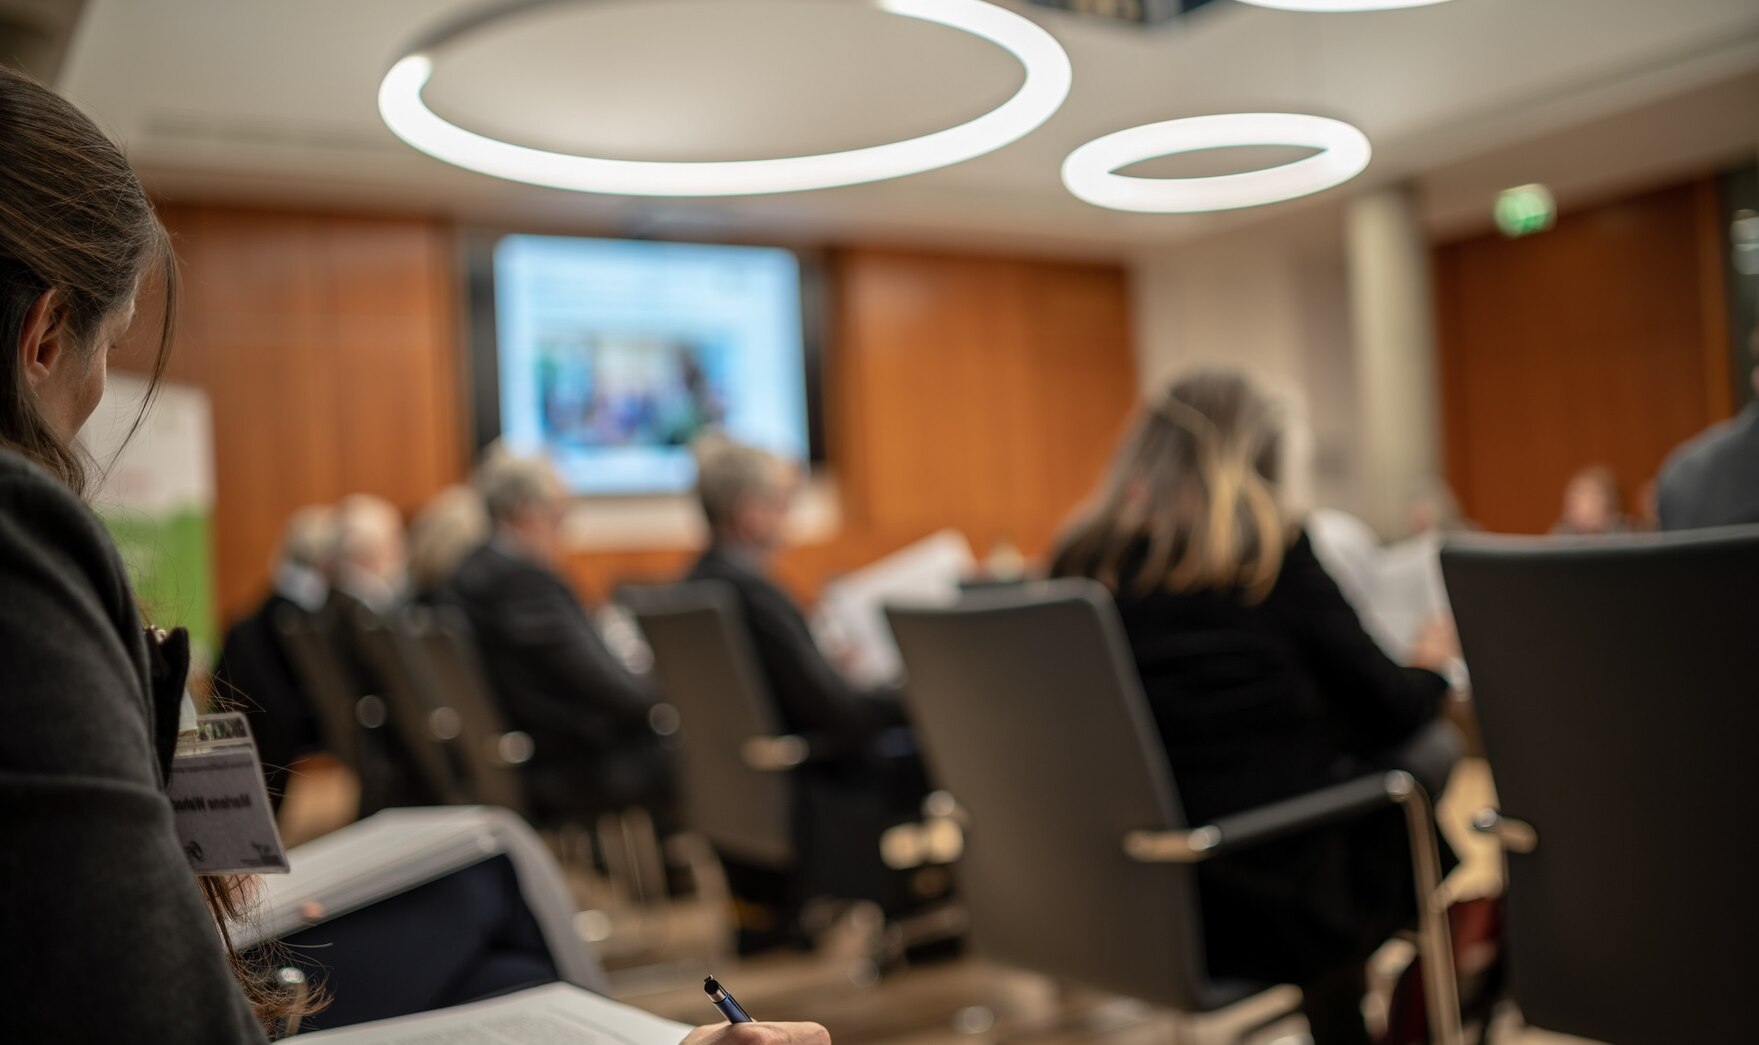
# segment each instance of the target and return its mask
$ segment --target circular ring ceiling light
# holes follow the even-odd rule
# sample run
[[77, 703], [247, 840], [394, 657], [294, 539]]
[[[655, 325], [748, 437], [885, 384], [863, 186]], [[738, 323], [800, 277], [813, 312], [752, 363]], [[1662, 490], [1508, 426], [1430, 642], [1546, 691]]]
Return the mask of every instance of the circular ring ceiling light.
[[1262, 7], [1289, 11], [1335, 13], [1360, 12], [1410, 8], [1435, 5], [1448, 0], [1241, 0], [1241, 2]]
[[[1068, 56], [1054, 38], [1034, 22], [984, 0], [868, 0], [878, 10], [964, 31], [1000, 46], [1020, 61], [1025, 71], [1024, 83], [1012, 97], [991, 111], [965, 123], [908, 140], [826, 154], [755, 160], [685, 162], [618, 160], [562, 153], [512, 144], [459, 127], [432, 112], [422, 97], [439, 45], [491, 21], [500, 12], [470, 20], [433, 38], [395, 63], [381, 82], [378, 99], [381, 116], [390, 130], [413, 147], [449, 164], [508, 180], [584, 192], [635, 196], [702, 197], [765, 194], [813, 190], [896, 178], [957, 164], [1006, 146], [1034, 130], [1059, 109], [1071, 89], [1072, 69]], [[570, 0], [541, 0], [507, 9], [511, 12]]]
[[[1069, 191], [1086, 202], [1111, 209], [1151, 213], [1191, 213], [1243, 208], [1295, 199], [1339, 185], [1361, 172], [1368, 164], [1372, 150], [1366, 135], [1348, 123], [1311, 115], [1258, 113], [1193, 117], [1145, 125], [1103, 136], [1076, 149], [1063, 161], [1062, 178]], [[1118, 175], [1116, 170], [1149, 159], [1216, 148], [1282, 145], [1320, 149], [1318, 153], [1284, 165], [1242, 173], [1205, 177], [1158, 179]]]

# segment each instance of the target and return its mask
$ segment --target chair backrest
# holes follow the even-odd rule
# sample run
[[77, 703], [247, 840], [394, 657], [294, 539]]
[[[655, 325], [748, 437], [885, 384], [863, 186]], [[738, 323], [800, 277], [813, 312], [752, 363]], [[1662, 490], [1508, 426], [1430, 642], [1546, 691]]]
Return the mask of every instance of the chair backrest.
[[744, 749], [749, 739], [775, 736], [781, 731], [774, 704], [765, 688], [746, 625], [731, 587], [720, 581], [700, 581], [660, 587], [627, 587], [618, 591], [617, 600], [630, 609], [652, 651], [659, 694], [679, 712], [679, 771], [684, 816], [691, 829], [705, 836], [722, 855], [779, 868], [792, 865], [796, 858], [793, 832], [795, 792], [791, 773], [753, 769], [745, 760]]
[[1193, 871], [1187, 866], [1139, 864], [1126, 857], [1122, 843], [1127, 832], [1184, 827], [1173, 783], [1111, 600], [1105, 589], [1085, 580], [1064, 580], [972, 592], [954, 606], [887, 609], [907, 672], [906, 699], [932, 774], [970, 815], [965, 852], [959, 871], [977, 947], [995, 961], [1190, 1011], [1209, 1010]]
[[480, 663], [468, 621], [455, 607], [414, 607], [403, 619], [411, 637], [426, 654], [443, 702], [458, 715], [459, 727], [455, 747], [472, 801], [526, 813], [527, 803], [519, 768], [534, 755], [533, 740], [525, 733], [511, 730], [496, 704]]
[[394, 609], [383, 615], [363, 605], [350, 607], [348, 613], [354, 644], [386, 703], [390, 727], [398, 735], [429, 804], [450, 804], [466, 801], [451, 746], [460, 733], [460, 716], [444, 702], [437, 679], [424, 650], [416, 644], [398, 619], [402, 611]]
[[1463, 645], [1501, 810], [1536, 828], [1537, 849], [1508, 855], [1508, 930], [1514, 995], [1529, 1023], [1544, 1029], [1630, 1045], [1750, 1038], [1754, 1022], [1745, 1003], [1759, 921], [1751, 894], [1753, 837], [1747, 770], [1759, 731], [1754, 651], [1759, 630], [1759, 528], [1677, 535], [1579, 541], [1473, 538], [1449, 542], [1441, 558]]
[[366, 759], [364, 732], [375, 727], [361, 721], [356, 707], [360, 689], [339, 656], [328, 618], [288, 604], [277, 607], [273, 623], [278, 638], [288, 657], [301, 690], [310, 702], [321, 729], [325, 746], [345, 765], [363, 777]]

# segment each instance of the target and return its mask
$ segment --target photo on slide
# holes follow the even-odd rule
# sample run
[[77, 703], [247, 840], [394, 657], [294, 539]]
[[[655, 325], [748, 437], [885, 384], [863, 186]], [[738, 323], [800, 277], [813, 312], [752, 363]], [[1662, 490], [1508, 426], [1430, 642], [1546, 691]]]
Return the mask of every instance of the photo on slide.
[[728, 346], [724, 339], [693, 340], [635, 335], [590, 334], [541, 338], [538, 347], [538, 387], [543, 441], [549, 449], [565, 451], [619, 447], [686, 447], [704, 431], [724, 425], [726, 419]]

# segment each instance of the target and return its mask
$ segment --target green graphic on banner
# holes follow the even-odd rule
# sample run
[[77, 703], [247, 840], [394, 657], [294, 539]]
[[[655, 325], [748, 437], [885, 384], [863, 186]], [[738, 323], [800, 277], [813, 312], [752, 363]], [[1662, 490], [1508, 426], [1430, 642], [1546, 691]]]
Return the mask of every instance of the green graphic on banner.
[[211, 422], [207, 397], [197, 389], [169, 384], [162, 386], [150, 411], [125, 444], [148, 386], [142, 378], [113, 372], [103, 399], [80, 438], [102, 472], [102, 482], [92, 503], [117, 543], [147, 621], [154, 627], [189, 629], [196, 669], [210, 669], [219, 646], [212, 530], [213, 480]]
[[208, 514], [182, 510], [165, 517], [110, 507], [100, 507], [99, 514], [118, 546], [135, 587], [137, 598], [154, 627], [168, 628], [188, 628], [198, 664], [211, 665], [219, 645], [210, 550], [212, 546], [211, 521]]

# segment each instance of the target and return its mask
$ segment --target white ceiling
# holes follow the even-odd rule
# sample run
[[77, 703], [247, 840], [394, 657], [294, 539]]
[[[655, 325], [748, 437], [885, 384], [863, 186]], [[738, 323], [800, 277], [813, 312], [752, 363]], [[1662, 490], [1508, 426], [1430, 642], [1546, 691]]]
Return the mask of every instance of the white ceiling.
[[[1754, 0], [1465, 0], [1414, 10], [1348, 15], [1300, 15], [1217, 1], [1178, 24], [1144, 31], [1009, 3], [1045, 24], [1071, 53], [1077, 80], [1066, 107], [1025, 141], [960, 166], [887, 183], [787, 196], [721, 201], [632, 201], [524, 187], [453, 169], [403, 146], [380, 125], [374, 102], [378, 78], [413, 38], [484, 4], [480, 0], [91, 0], [60, 85], [126, 142], [135, 161], [165, 195], [420, 210], [482, 223], [688, 235], [941, 242], [1115, 254], [1271, 222], [1308, 226], [1354, 191], [1415, 177], [1438, 227], [1477, 222], [1497, 186], [1545, 178], [1569, 200], [1706, 168], [1759, 150], [1759, 3]], [[881, 14], [860, 0], [593, 0], [505, 20], [443, 50], [428, 97], [444, 115], [517, 141], [644, 159], [715, 159], [786, 155], [878, 143], [963, 121], [1008, 96], [1021, 78], [1013, 59], [958, 32]], [[1063, 156], [1087, 139], [1140, 122], [1246, 108], [1303, 111], [1342, 117], [1365, 129], [1377, 148], [1374, 164], [1357, 183], [1310, 200], [1214, 216], [1139, 216], [1097, 210], [1068, 196], [1056, 174]], [[1141, 173], [1207, 172], [1268, 158], [1241, 151], [1157, 164]]]

